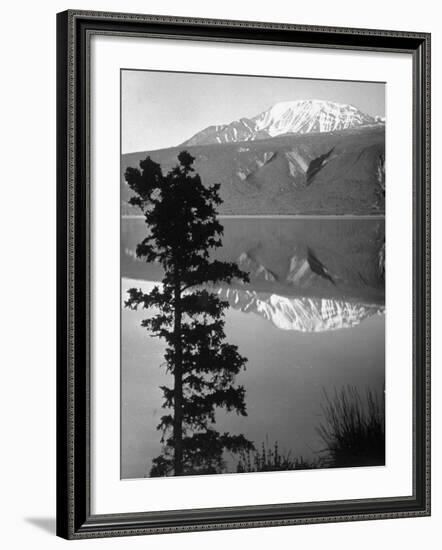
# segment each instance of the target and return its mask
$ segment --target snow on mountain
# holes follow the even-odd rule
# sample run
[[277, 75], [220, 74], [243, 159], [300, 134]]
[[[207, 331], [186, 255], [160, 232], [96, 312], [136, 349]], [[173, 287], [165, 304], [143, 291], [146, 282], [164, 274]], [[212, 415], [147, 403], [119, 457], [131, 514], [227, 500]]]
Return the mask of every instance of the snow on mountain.
[[361, 112], [355, 107], [350, 105], [318, 100], [301, 100], [278, 103], [254, 118], [257, 130], [266, 130], [271, 137], [286, 133], [327, 132], [352, 128], [365, 124], [371, 124], [375, 122], [374, 118]]
[[351, 105], [322, 100], [305, 100], [287, 101], [277, 103], [265, 111], [251, 118], [243, 118], [225, 125], [210, 126], [199, 132], [181, 145], [189, 146], [259, 140], [290, 133], [302, 134], [306, 133], [327, 132], [350, 129], [369, 125], [384, 124], [385, 118], [369, 116]]
[[257, 292], [256, 291], [222, 287], [217, 291], [220, 298], [228, 301], [231, 307], [247, 313], [255, 313], [269, 321], [279, 329], [306, 332], [322, 332], [354, 327], [358, 325], [365, 319], [377, 314], [383, 314], [385, 307], [376, 305], [357, 304], [341, 300], [321, 298], [287, 297], [276, 294]]

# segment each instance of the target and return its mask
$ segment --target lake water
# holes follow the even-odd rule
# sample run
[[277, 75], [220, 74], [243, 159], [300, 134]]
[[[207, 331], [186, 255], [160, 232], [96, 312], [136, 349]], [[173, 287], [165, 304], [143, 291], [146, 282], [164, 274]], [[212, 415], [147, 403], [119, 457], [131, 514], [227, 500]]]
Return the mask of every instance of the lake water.
[[[241, 354], [248, 358], [247, 369], [236, 378], [246, 389], [247, 418], [218, 412], [216, 426], [217, 430], [242, 433], [258, 447], [264, 442], [271, 446], [277, 441], [281, 451], [313, 460], [323, 446], [315, 430], [321, 419], [325, 390], [329, 395], [347, 385], [356, 386], [362, 393], [369, 389], [379, 394], [383, 392], [385, 379], [384, 250], [385, 231], [383, 219], [263, 218], [230, 218], [221, 220], [224, 227], [223, 247], [215, 253], [218, 258], [236, 262], [250, 273], [250, 284], [213, 289], [232, 305], [227, 311], [225, 331], [228, 341], [237, 345]], [[162, 369], [164, 345], [159, 339], [151, 337], [139, 324], [146, 313], [122, 309], [122, 478], [144, 477], [149, 472], [152, 458], [160, 453], [160, 433], [155, 429], [162, 414], [160, 385], [170, 381]], [[159, 265], [143, 263], [135, 257], [135, 247], [147, 232], [143, 219], [122, 219], [121, 249], [122, 304], [128, 288], [135, 287], [149, 290], [163, 276]]]

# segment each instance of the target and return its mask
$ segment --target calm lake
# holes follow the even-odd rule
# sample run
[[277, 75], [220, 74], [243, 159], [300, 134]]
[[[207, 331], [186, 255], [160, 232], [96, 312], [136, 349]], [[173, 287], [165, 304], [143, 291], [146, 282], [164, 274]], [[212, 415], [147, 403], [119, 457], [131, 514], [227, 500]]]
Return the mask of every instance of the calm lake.
[[[240, 354], [248, 358], [247, 369], [237, 379], [246, 389], [247, 418], [218, 412], [216, 430], [243, 434], [259, 448], [264, 441], [270, 447], [277, 441], [281, 451], [309, 459], [315, 458], [324, 446], [315, 431], [321, 419], [325, 391], [331, 396], [345, 385], [356, 386], [363, 395], [367, 388], [381, 395], [384, 389], [385, 367], [384, 255], [385, 230], [383, 219], [309, 218], [221, 218], [224, 227], [223, 246], [213, 255], [217, 258], [236, 262], [250, 274], [250, 283], [212, 289], [231, 304], [226, 314], [225, 331], [229, 342], [238, 345]], [[132, 311], [122, 308], [122, 479], [148, 476], [152, 459], [161, 452], [160, 435], [156, 427], [163, 412], [160, 386], [171, 381], [162, 368], [164, 344], [140, 327], [140, 321], [149, 313]], [[144, 219], [122, 219], [121, 248], [122, 306], [129, 288], [151, 289], [162, 277], [161, 266], [140, 261], [135, 254], [136, 245], [147, 234]], [[235, 472], [236, 460], [228, 460], [230, 469]]]

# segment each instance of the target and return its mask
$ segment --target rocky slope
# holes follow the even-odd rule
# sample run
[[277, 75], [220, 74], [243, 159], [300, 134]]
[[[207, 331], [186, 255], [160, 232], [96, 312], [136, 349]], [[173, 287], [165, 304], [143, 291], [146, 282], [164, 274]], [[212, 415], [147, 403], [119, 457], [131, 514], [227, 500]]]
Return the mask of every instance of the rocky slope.
[[[371, 214], [384, 212], [384, 198], [385, 130], [383, 125], [375, 125], [326, 133], [311, 133], [287, 135], [245, 142], [189, 146], [185, 147], [195, 158], [195, 169], [200, 175], [204, 183], [211, 184], [217, 182], [221, 184], [220, 194], [223, 202], [220, 208], [220, 214], [334, 214]], [[123, 214], [132, 214], [138, 212], [127, 204], [131, 192], [124, 180], [124, 172], [127, 166], [135, 166], [148, 155], [161, 164], [163, 171], [169, 171], [177, 162], [176, 156], [183, 147], [147, 152], [133, 153], [122, 156], [121, 193]]]

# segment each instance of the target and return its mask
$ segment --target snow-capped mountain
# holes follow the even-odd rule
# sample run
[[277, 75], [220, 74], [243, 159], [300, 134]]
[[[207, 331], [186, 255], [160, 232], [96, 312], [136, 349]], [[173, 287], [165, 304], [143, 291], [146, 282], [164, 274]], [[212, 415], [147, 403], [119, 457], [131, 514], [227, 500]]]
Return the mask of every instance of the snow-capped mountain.
[[219, 297], [228, 301], [232, 308], [245, 312], [255, 313], [269, 321], [279, 329], [306, 332], [321, 332], [330, 331], [357, 326], [365, 319], [377, 314], [384, 314], [384, 307], [379, 305], [373, 305], [357, 304], [341, 300], [320, 298], [288, 297], [274, 294], [224, 287], [218, 289]]
[[251, 118], [243, 118], [224, 125], [209, 126], [186, 141], [182, 145], [189, 146], [259, 140], [274, 137], [285, 134], [319, 133], [358, 128], [362, 126], [370, 126], [384, 123], [384, 119], [380, 117], [373, 117], [364, 113], [355, 107], [351, 105], [322, 100], [305, 100], [287, 101], [277, 103], [265, 111]]

